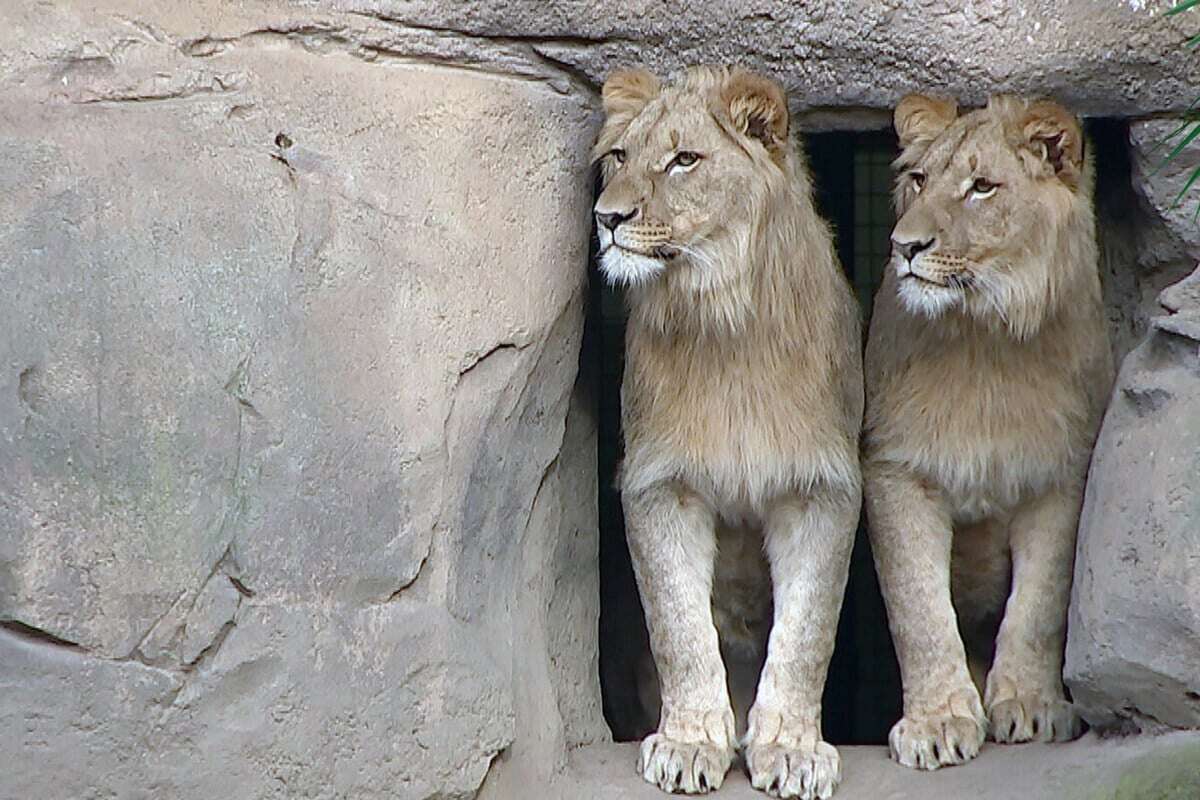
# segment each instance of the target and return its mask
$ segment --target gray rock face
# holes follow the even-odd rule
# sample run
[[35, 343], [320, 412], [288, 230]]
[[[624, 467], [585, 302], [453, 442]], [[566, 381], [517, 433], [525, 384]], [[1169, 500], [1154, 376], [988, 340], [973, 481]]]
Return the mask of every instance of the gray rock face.
[[[1133, 151], [1134, 183], [1147, 208], [1160, 225], [1144, 237], [1141, 260], [1144, 265], [1151, 266], [1176, 260], [1195, 262], [1200, 259], [1200, 228], [1195, 222], [1197, 209], [1200, 205], [1200, 193], [1186, 190], [1191, 173], [1200, 165], [1200, 140], [1185, 141], [1191, 127], [1182, 119], [1158, 119], [1134, 122], [1130, 126], [1130, 143]], [[1183, 149], [1168, 162], [1165, 157], [1181, 144]]]
[[61, 798], [152, 797], [151, 784], [144, 781], [144, 753], [153, 724], [170, 708], [183, 683], [180, 676], [135, 662], [97, 658], [84, 651], [6, 630], [0, 632], [0, 751], [6, 765], [0, 780], [0, 799], [17, 800], [32, 797]]
[[333, 0], [330, 6], [369, 16], [405, 46], [424, 52], [487, 63], [523, 61], [565, 67], [572, 76], [596, 84], [616, 66], [644, 63], [664, 72], [700, 62], [737, 63], [780, 77], [791, 89], [799, 109], [816, 112], [828, 108], [860, 107], [888, 112], [902, 94], [916, 90], [951, 94], [967, 102], [982, 102], [990, 92], [1003, 91], [1053, 96], [1088, 115], [1125, 116], [1184, 109], [1193, 100], [1194, 88], [1187, 79], [1191, 58], [1179, 44], [1192, 32], [1190, 19], [1162, 18], [1162, 6], [1153, 2], [1032, 1], [1016, 5], [998, 0], [965, 3], [949, 0], [860, 3], [830, 2], [781, 3], [768, 0], [683, 4], [639, 0], [617, 4], [588, 0], [449, 3], [438, 0]]
[[1187, 280], [1164, 293], [1163, 303], [1172, 313], [1155, 321], [1153, 333], [1124, 361], [1094, 455], [1080, 527], [1065, 669], [1066, 680], [1086, 719], [1094, 726], [1148, 729], [1163, 727], [1200, 727], [1200, 504], [1200, 269]]
[[0, 621], [0, 798], [170, 797], [413, 798], [473, 796], [497, 754], [514, 745], [519, 720], [546, 740], [522, 740], [523, 758], [556, 766], [572, 745], [605, 737], [596, 672], [594, 423], [575, 384], [586, 282], [590, 144], [595, 116], [588, 96], [563, 95], [544, 82], [413, 63], [351, 48], [330, 34], [269, 31], [270, 21], [207, 5], [114, 3], [0, 10], [0, 369]]

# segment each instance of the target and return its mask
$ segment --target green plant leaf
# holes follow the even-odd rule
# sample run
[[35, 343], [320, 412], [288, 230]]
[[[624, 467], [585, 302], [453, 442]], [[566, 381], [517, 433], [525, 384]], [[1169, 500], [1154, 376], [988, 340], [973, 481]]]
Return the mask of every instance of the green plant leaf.
[[1147, 156], [1152, 156], [1162, 147], [1177, 136], [1186, 129], [1189, 125], [1194, 124], [1197, 120], [1192, 118], [1192, 114], [1200, 103], [1200, 96], [1197, 96], [1182, 113], [1183, 119], [1173, 131], [1159, 141], [1148, 151]]
[[1155, 151], [1172, 140], [1191, 125], [1195, 124], [1195, 121], [1190, 119], [1184, 119], [1178, 126], [1156, 144], [1151, 153]]
[[[1156, 174], [1179, 155], [1185, 147], [1200, 135], [1200, 121], [1186, 118], [1190, 116], [1200, 101], [1198, 96], [1184, 113], [1185, 119], [1168, 135], [1157, 143], [1151, 151], [1151, 154], [1187, 130], [1187, 134], [1179, 141], [1159, 164], [1151, 174]], [[1170, 205], [1172, 209], [1177, 207], [1187, 193], [1200, 177], [1200, 165], [1192, 170], [1187, 180]], [[1173, 6], [1166, 10], [1165, 16], [1173, 16], [1200, 6], [1200, 0], [1179, 0]], [[1200, 33], [1187, 38], [1186, 46], [1194, 49], [1200, 46]], [[1191, 217], [1194, 223], [1200, 215], [1200, 203]]]
[[[1200, 135], [1200, 120], [1187, 123], [1191, 125], [1191, 129], [1183, 139], [1179, 141], [1171, 151], [1160, 163], [1150, 175], [1155, 175], [1160, 171], [1182, 152], [1183, 149]], [[1191, 186], [1191, 180], [1187, 185]]]
[[[1178, 206], [1180, 202], [1192, 186], [1200, 176], [1200, 167], [1196, 167], [1191, 173], [1184, 185], [1171, 203], [1169, 207], [1173, 209]], [[1200, 214], [1200, 205], [1199, 203], [1196, 212]], [[1194, 213], [1193, 218], [1196, 218]]]

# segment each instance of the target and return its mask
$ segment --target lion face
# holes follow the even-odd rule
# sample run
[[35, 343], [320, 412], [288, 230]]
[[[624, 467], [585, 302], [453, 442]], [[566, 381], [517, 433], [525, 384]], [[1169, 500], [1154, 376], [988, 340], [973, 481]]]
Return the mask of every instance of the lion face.
[[1050, 102], [1029, 103], [1012, 97], [995, 97], [985, 107], [959, 117], [954, 103], [916, 95], [904, 98], [895, 111], [895, 121], [903, 152], [895, 164], [899, 169], [895, 192], [898, 220], [892, 233], [892, 262], [899, 299], [909, 312], [935, 318], [955, 307], [974, 317], [1004, 324], [1019, 336], [1031, 333], [1068, 283], [1056, 258], [1061, 235], [1088, 201], [1082, 182], [1083, 144], [1079, 123], [1067, 111]]
[[748, 236], [769, 195], [771, 176], [764, 181], [764, 170], [783, 179], [788, 120], [784, 93], [774, 82], [739, 69], [692, 68], [676, 83], [664, 85], [647, 71], [616, 71], [605, 84], [602, 95], [607, 116], [594, 152], [601, 164], [604, 189], [594, 207], [599, 241], [601, 269], [611, 283], [633, 286], [650, 284], [672, 270], [697, 289], [719, 285], [741, 269], [747, 258], [726, 258]]

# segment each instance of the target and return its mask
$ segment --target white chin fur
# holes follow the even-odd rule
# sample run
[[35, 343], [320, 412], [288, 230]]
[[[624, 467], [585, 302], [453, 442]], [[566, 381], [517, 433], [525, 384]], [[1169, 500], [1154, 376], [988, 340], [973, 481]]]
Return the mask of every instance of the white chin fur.
[[908, 312], [935, 319], [962, 301], [961, 290], [932, 285], [915, 278], [901, 279], [898, 286], [898, 295], [903, 305]]
[[611, 285], [634, 287], [648, 283], [660, 275], [664, 270], [664, 264], [656, 259], [636, 254], [614, 246], [608, 249], [601, 257], [600, 268]]

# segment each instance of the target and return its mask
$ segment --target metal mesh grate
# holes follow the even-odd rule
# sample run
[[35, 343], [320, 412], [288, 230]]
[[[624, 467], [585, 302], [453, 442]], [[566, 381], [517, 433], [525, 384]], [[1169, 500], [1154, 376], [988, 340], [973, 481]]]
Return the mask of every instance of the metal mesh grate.
[[854, 211], [853, 228], [854, 246], [853, 283], [865, 313], [869, 315], [874, 291], [880, 283], [890, 252], [890, 235], [894, 222], [891, 194], [892, 183], [891, 162], [895, 156], [895, 141], [890, 135], [869, 133], [856, 135], [854, 150]]

